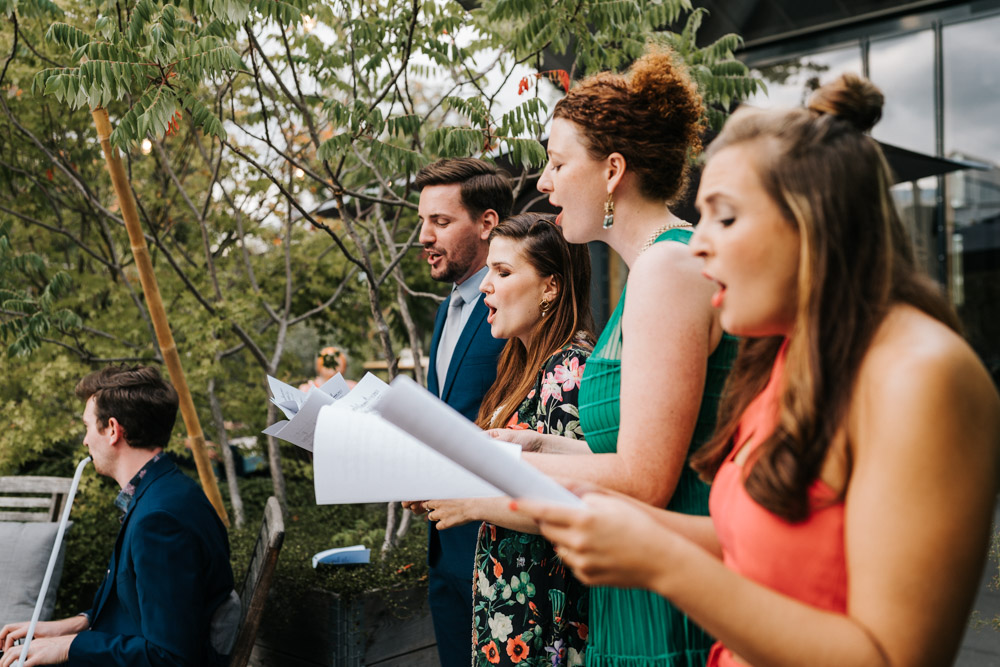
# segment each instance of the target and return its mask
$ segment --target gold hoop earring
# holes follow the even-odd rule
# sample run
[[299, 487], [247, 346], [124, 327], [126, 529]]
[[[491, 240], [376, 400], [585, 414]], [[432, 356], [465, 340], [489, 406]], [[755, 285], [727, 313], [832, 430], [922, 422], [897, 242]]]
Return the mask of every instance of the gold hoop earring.
[[604, 213], [605, 213], [602, 225], [603, 229], [610, 229], [614, 223], [614, 209], [615, 211], [613, 196], [610, 192], [604, 204]]
[[540, 301], [539, 305], [541, 316], [544, 318], [552, 305], [550, 301], [544, 299]]

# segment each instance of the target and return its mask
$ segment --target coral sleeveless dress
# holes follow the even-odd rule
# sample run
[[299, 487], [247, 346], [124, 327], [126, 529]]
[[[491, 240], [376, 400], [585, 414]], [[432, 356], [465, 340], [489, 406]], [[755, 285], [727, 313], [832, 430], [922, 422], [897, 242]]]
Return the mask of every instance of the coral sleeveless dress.
[[[710, 510], [726, 566], [742, 575], [778, 592], [824, 610], [846, 613], [847, 575], [844, 542], [844, 505], [837, 493], [818, 478], [809, 489], [812, 509], [807, 519], [798, 523], [790, 523], [758, 505], [745, 490], [743, 468], [733, 460], [744, 447], [756, 448], [775, 430], [778, 421], [779, 400], [787, 350], [787, 339], [778, 354], [767, 386], [745, 410], [734, 438], [735, 446], [718, 471], [711, 487]], [[708, 667], [725, 667], [739, 665], [729, 650], [717, 642], [709, 656]]]
[[[702, 667], [714, 640], [663, 597], [642, 590], [595, 587], [591, 589], [589, 639], [586, 664], [592, 667]], [[588, 445], [594, 453], [616, 452], [620, 418], [619, 402], [622, 338], [621, 321], [625, 300], [624, 292], [588, 361], [581, 385], [579, 399], [580, 421]], [[689, 450], [693, 451], [709, 437], [714, 429], [718, 402], [725, 379], [736, 355], [738, 339], [725, 335], [707, 362], [707, 374], [697, 423]], [[690, 514], [707, 515], [709, 488], [690, 467], [685, 466], [667, 509]], [[660, 235], [655, 242], [669, 240], [687, 244], [693, 232], [686, 229], [671, 229]], [[670, 368], [662, 370], [669, 379]]]

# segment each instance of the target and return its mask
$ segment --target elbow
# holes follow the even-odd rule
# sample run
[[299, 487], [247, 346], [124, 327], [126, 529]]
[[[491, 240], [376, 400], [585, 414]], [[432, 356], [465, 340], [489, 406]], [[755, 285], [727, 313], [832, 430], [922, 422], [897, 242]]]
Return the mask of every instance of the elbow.
[[670, 503], [676, 484], [666, 484], [653, 479], [649, 479], [635, 485], [629, 494], [636, 499], [657, 508], [664, 508]]

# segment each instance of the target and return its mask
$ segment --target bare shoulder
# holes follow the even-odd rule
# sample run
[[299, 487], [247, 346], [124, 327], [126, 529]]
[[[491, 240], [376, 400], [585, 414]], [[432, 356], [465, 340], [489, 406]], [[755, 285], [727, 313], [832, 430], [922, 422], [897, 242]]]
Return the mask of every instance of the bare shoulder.
[[711, 311], [710, 300], [715, 287], [702, 273], [702, 261], [693, 255], [687, 246], [678, 242], [668, 241], [657, 243], [638, 256], [630, 270], [629, 279], [629, 301], [636, 297], [642, 299], [653, 296], [674, 303], [691, 305], [700, 303], [705, 313]]
[[942, 323], [913, 307], [900, 305], [894, 308], [879, 328], [859, 370], [855, 395], [851, 408], [855, 425], [876, 433], [921, 433], [923, 437], [889, 439], [920, 448], [941, 449], [941, 447], [978, 449], [984, 458], [1000, 465], [1000, 399], [991, 378], [976, 354], [962, 337]]
[[702, 275], [702, 261], [695, 257], [687, 245], [674, 241], [663, 241], [653, 245], [641, 253], [633, 263], [630, 272], [630, 280], [641, 279], [648, 276], [657, 279], [668, 277], [684, 280], [685, 279], [697, 280], [707, 284], [711, 284]]
[[997, 398], [993, 384], [986, 370], [975, 353], [962, 337], [944, 324], [911, 306], [901, 304], [893, 309], [877, 331], [860, 369], [858, 389], [876, 392], [868, 398], [888, 400], [885, 390], [903, 390], [910, 386], [913, 391], [937, 393], [957, 390], [970, 397], [980, 394], [987, 400]]

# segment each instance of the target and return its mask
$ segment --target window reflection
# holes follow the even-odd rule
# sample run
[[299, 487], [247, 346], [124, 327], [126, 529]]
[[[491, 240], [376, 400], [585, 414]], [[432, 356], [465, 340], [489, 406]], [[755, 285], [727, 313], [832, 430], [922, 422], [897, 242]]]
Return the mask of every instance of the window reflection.
[[871, 41], [869, 53], [869, 78], [885, 93], [885, 102], [882, 119], [871, 132], [875, 138], [890, 144], [932, 155], [936, 153], [934, 94], [934, 37], [931, 29], [895, 38]]
[[810, 94], [822, 84], [845, 72], [853, 72], [861, 75], [863, 70], [860, 46], [856, 44], [834, 50], [809, 54], [785, 62], [753, 69], [753, 73], [764, 80], [768, 89], [767, 93], [757, 93], [746, 102], [750, 105], [765, 108], [775, 108], [804, 106]]
[[943, 27], [944, 143], [946, 156], [986, 163], [991, 168], [984, 170], [962, 170], [947, 177], [946, 216], [949, 242], [949, 292], [959, 310], [969, 341], [982, 357], [996, 379], [1000, 376], [1000, 262], [1000, 128], [995, 120], [1000, 114], [1000, 71], [995, 64], [1000, 58], [1000, 16]]

